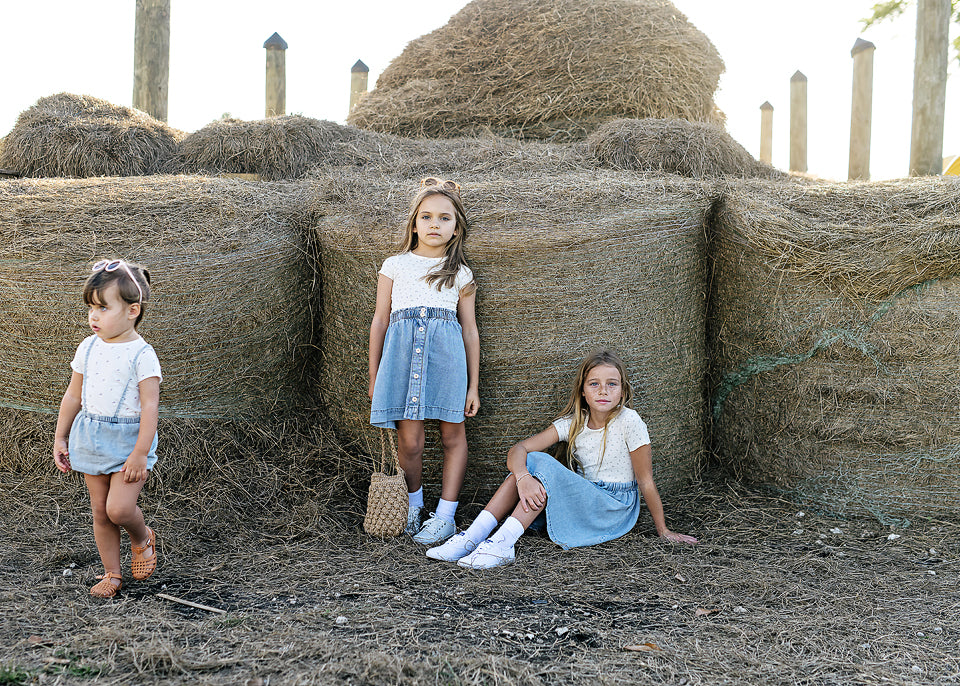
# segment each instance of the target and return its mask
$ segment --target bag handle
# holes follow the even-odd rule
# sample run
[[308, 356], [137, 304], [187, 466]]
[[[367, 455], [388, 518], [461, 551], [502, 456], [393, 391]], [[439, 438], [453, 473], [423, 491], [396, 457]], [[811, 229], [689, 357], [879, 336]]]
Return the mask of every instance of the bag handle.
[[392, 433], [388, 430], [381, 427], [379, 435], [381, 448], [381, 457], [379, 465], [379, 470], [385, 474], [388, 462], [387, 455], [386, 442], [383, 437], [386, 435], [389, 442], [391, 451], [393, 458], [394, 467], [397, 474], [404, 474], [400, 464], [397, 450], [394, 441]]

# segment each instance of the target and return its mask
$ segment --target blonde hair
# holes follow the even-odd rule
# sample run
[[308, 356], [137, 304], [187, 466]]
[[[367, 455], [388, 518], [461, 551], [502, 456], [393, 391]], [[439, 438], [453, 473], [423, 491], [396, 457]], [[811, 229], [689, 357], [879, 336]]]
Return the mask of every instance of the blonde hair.
[[632, 390], [623, 360], [614, 352], [608, 349], [601, 349], [586, 357], [581, 363], [577, 371], [570, 397], [559, 417], [570, 417], [571, 421], [564, 458], [568, 467], [573, 471], [578, 461], [575, 454], [574, 447], [576, 438], [586, 425], [589, 418], [590, 409], [584, 397], [583, 388], [589, 373], [598, 366], [612, 366], [619, 371], [621, 382], [621, 397], [619, 403], [608, 415], [606, 419], [601, 450], [601, 464], [605, 450], [608, 425], [620, 412], [623, 407], [629, 407], [632, 399]]
[[[418, 235], [415, 231], [417, 215], [421, 204], [427, 197], [440, 194], [450, 200], [455, 210], [455, 232], [445, 249], [445, 259], [440, 268], [431, 271], [426, 277], [428, 285], [435, 286], [438, 291], [445, 287], [453, 287], [462, 266], [469, 266], [464, 254], [463, 246], [470, 228], [459, 192], [459, 186], [452, 182], [440, 182], [433, 185], [424, 185], [421, 181], [421, 189], [411, 202], [409, 215], [405, 226], [404, 237], [400, 247], [401, 252], [413, 251], [419, 245]], [[471, 281], [464, 289], [469, 293], [475, 289], [475, 282]], [[430, 177], [431, 181], [438, 181]]]

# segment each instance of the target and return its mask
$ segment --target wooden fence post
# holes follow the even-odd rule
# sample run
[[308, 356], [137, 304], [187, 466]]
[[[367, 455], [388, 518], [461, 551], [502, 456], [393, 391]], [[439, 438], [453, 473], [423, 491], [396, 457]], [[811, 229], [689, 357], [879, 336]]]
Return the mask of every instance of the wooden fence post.
[[790, 83], [790, 154], [789, 167], [790, 171], [807, 172], [807, 77], [798, 70], [791, 78]]
[[263, 46], [266, 50], [266, 78], [265, 101], [265, 118], [285, 115], [285, 52], [288, 46], [286, 42], [275, 32], [264, 42]]
[[362, 60], [358, 60], [351, 69], [351, 85], [348, 115], [362, 96], [367, 92], [368, 86], [368, 79], [369, 69]]
[[170, 45], [170, 0], [136, 0], [134, 55], [134, 80], [132, 102], [134, 108], [145, 112], [158, 120], [167, 121], [168, 112], [169, 57]]
[[875, 48], [873, 43], [858, 38], [850, 52], [854, 62], [853, 75], [848, 180], [869, 180], [872, 113], [873, 64]]
[[942, 171], [943, 138], [951, 4], [951, 0], [918, 0], [917, 20], [910, 163], [910, 176], [937, 175]]
[[766, 100], [760, 107], [761, 113], [760, 152], [760, 161], [772, 165], [773, 112], [775, 108]]

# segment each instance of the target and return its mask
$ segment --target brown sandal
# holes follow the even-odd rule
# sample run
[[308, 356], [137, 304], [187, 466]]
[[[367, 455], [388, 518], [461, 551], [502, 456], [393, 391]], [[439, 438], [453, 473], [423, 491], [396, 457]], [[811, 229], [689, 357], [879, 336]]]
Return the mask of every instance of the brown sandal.
[[[114, 572], [105, 571], [103, 575], [99, 575], [95, 578], [102, 580], [90, 589], [90, 595], [99, 598], [113, 598], [122, 587], [122, 575]], [[118, 579], [120, 583], [114, 584], [110, 579]]]
[[[131, 551], [132, 555], [131, 564], [133, 578], [139, 580], [144, 580], [149, 578], [154, 572], [157, 566], [156, 537], [154, 531], [147, 526], [149, 533], [148, 542], [142, 546], [138, 546], [131, 544]], [[149, 556], [145, 556], [144, 553], [148, 549], [153, 550]]]

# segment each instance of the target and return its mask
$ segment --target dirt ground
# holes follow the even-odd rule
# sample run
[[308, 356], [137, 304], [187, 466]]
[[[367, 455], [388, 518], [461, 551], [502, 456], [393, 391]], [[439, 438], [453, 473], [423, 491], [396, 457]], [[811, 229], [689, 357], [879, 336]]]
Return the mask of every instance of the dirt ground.
[[[428, 560], [408, 538], [380, 541], [362, 533], [362, 497], [340, 478], [319, 478], [305, 486], [291, 468], [272, 464], [251, 470], [273, 474], [276, 487], [264, 492], [252, 476], [239, 496], [236, 479], [210, 483], [189, 497], [149, 487], [142, 501], [148, 521], [158, 532], [162, 562], [148, 582], [127, 581], [119, 600], [101, 601], [87, 595], [99, 566], [84, 489], [77, 477], [0, 475], [0, 684], [630, 684], [951, 684], [960, 682], [960, 524], [918, 519], [905, 528], [889, 529], [871, 520], [846, 520], [807, 510], [777, 496], [710, 479], [665, 498], [670, 526], [702, 539], [694, 548], [659, 541], [646, 512], [629, 536], [600, 546], [564, 552], [545, 538], [529, 535], [521, 539], [515, 565], [482, 573]], [[225, 610], [219, 613], [193, 608], [159, 597], [160, 593]], [[479, 503], [460, 508], [464, 520], [477, 514]]]

